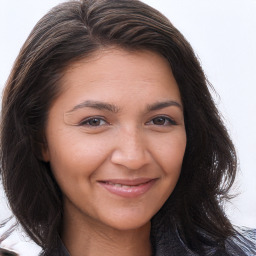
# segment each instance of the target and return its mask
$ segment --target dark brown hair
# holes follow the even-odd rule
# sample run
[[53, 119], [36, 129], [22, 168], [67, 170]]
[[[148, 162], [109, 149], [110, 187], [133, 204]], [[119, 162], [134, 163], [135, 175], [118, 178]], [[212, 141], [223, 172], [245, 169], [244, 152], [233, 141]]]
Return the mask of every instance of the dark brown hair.
[[153, 247], [160, 230], [167, 229], [176, 231], [182, 241], [190, 250], [200, 253], [204, 252], [206, 246], [217, 246], [224, 248], [225, 240], [236, 232], [223, 212], [222, 204], [234, 180], [236, 172], [236, 153], [233, 145], [222, 122], [209, 91], [209, 84], [199, 63], [190, 45], [176, 28], [159, 12], [137, 0], [86, 0], [66, 2], [54, 8], [41, 19], [34, 28], [20, 51], [6, 85], [2, 105], [1, 148], [1, 171], [4, 188], [12, 211], [27, 233], [46, 252], [57, 245], [62, 219], [62, 203], [61, 192], [51, 172], [50, 165], [41, 160], [41, 150], [44, 143], [44, 133], [48, 112], [53, 101], [60, 93], [60, 80], [67, 67], [72, 63], [91, 54], [101, 48], [112, 46], [120, 47], [127, 50], [136, 50], [145, 49], [156, 52], [168, 60], [179, 87], [184, 107], [184, 113], [187, 137], [187, 145], [180, 178], [174, 191], [160, 211], [152, 219], [152, 241]]

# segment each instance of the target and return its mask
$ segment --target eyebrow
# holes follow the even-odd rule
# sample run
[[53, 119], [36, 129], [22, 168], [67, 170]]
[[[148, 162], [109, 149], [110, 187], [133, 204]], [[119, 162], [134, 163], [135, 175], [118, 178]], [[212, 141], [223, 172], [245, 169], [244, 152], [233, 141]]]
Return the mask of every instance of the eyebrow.
[[72, 112], [78, 109], [85, 108], [85, 107], [94, 108], [100, 110], [106, 110], [115, 113], [117, 113], [119, 110], [120, 109], [116, 106], [112, 104], [102, 102], [98, 101], [94, 101], [88, 100], [77, 105], [67, 113]]
[[167, 100], [169, 101], [158, 102], [154, 103], [155, 104], [149, 105], [148, 104], [147, 109], [150, 113], [150, 111], [154, 111], [158, 110], [171, 106], [175, 106], [179, 108], [183, 111], [183, 108], [181, 104], [175, 101], [169, 100], [171, 101]]
[[[90, 108], [94, 108], [100, 110], [106, 110], [115, 113], [119, 112], [120, 109], [115, 105], [108, 103], [97, 101], [96, 101], [87, 100], [73, 107], [68, 113], [72, 112], [78, 109], [89, 107]], [[183, 108], [181, 104], [175, 101], [169, 100], [170, 101], [157, 102], [153, 104], [149, 105], [147, 105], [147, 112], [159, 110], [170, 106], [175, 106], [183, 110]]]

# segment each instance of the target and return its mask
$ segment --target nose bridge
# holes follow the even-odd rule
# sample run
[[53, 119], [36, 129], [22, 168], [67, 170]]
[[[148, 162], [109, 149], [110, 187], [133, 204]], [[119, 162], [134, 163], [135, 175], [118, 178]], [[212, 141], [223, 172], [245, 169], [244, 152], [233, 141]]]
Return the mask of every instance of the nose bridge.
[[120, 130], [118, 136], [114, 139], [116, 139], [116, 146], [113, 152], [112, 157], [112, 162], [116, 164], [122, 165], [130, 169], [138, 169], [145, 165], [148, 161], [148, 155], [145, 137], [142, 130], [137, 127], [132, 127], [130, 126]]

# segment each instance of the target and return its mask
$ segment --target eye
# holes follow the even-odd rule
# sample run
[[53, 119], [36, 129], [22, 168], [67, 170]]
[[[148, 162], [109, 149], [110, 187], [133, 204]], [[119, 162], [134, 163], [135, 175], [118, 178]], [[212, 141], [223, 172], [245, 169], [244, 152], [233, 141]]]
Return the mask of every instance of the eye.
[[172, 119], [168, 117], [162, 116], [158, 116], [154, 118], [148, 122], [147, 123], [147, 124], [161, 126], [176, 125], [178, 124]]
[[107, 124], [107, 123], [103, 118], [97, 117], [92, 117], [88, 118], [84, 120], [79, 123], [79, 126], [91, 126], [95, 127], [100, 126]]

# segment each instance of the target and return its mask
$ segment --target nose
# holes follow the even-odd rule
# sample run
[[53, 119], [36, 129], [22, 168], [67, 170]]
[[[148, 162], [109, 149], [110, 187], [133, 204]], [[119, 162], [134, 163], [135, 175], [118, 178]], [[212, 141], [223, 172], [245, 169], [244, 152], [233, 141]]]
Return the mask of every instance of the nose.
[[144, 135], [143, 137], [143, 132], [135, 129], [128, 129], [125, 131], [120, 131], [120, 135], [115, 138], [116, 144], [114, 151], [112, 152], [111, 159], [112, 163], [123, 166], [131, 170], [137, 170], [148, 164], [150, 161], [150, 154], [148, 150], [146, 140]]

